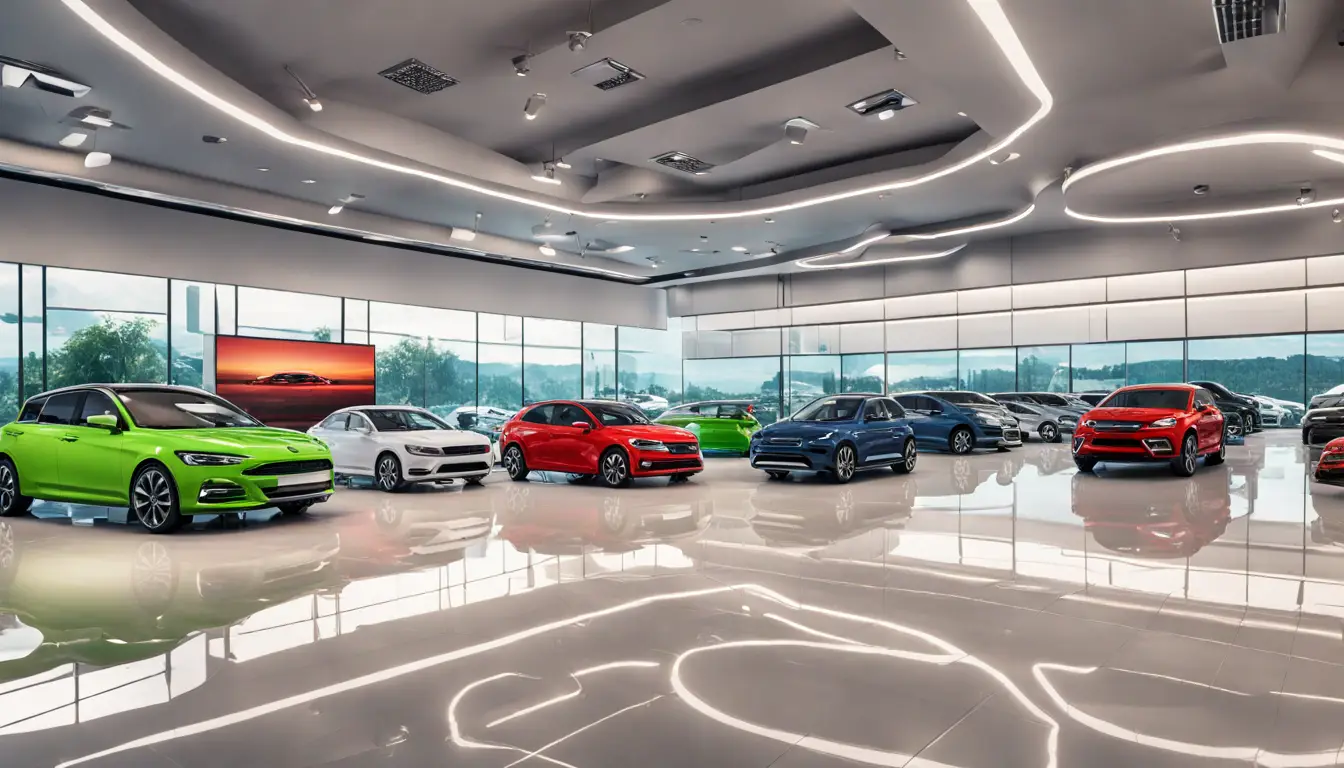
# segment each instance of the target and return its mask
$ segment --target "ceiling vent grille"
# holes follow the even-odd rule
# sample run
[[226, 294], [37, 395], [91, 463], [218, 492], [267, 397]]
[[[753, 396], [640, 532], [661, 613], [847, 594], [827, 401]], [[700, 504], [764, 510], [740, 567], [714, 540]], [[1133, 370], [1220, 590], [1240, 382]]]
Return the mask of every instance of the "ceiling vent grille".
[[693, 175], [703, 175], [715, 167], [713, 164], [700, 160], [682, 152], [669, 152], [652, 158], [652, 161], [669, 168]]
[[847, 108], [859, 115], [866, 117], [874, 115], [884, 120], [888, 119], [894, 115], [896, 111], [908, 108], [917, 104], [916, 100], [895, 89], [890, 89], [849, 104]]
[[1224, 44], [1240, 40], [1278, 33], [1282, 29], [1285, 18], [1285, 0], [1211, 0], [1220, 41]]
[[380, 72], [382, 77], [425, 95], [440, 91], [458, 84], [458, 80], [414, 58], [410, 58], [402, 62]]
[[605, 58], [572, 72], [573, 76], [604, 91], [609, 91], [634, 82], [644, 79], [645, 76], [629, 67], [610, 58]]

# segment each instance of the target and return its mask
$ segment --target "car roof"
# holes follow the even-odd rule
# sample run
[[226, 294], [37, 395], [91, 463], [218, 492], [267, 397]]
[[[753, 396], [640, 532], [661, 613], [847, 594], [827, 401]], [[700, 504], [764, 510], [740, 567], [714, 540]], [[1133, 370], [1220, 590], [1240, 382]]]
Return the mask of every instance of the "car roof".
[[404, 404], [391, 404], [387, 405], [366, 405], [352, 406], [341, 409], [336, 412], [349, 411], [380, 410], [396, 410], [419, 411], [426, 411], [422, 407]]
[[1118, 388], [1116, 391], [1150, 389], [1170, 389], [1192, 391], [1203, 387], [1195, 384], [1177, 383], [1164, 384], [1158, 383], [1152, 384], [1142, 384], [1130, 385]]
[[86, 383], [88, 384], [73, 385], [50, 390], [33, 395], [29, 399], [48, 396], [68, 392], [95, 389], [107, 390], [118, 393], [128, 391], [152, 391], [185, 392], [196, 394], [206, 394], [215, 397], [219, 396], [200, 388], [178, 385], [119, 383]]

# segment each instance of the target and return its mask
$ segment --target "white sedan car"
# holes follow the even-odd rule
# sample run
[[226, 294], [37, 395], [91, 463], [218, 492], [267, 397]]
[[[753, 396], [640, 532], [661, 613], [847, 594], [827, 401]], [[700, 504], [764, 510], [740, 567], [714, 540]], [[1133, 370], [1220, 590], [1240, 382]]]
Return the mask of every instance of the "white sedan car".
[[378, 488], [387, 492], [397, 491], [409, 483], [440, 482], [463, 479], [469, 484], [478, 485], [490, 472], [494, 463], [491, 441], [486, 435], [454, 428], [424, 409], [408, 406], [360, 406], [337, 411], [309, 430], [309, 434], [329, 445], [336, 474], [371, 477]]

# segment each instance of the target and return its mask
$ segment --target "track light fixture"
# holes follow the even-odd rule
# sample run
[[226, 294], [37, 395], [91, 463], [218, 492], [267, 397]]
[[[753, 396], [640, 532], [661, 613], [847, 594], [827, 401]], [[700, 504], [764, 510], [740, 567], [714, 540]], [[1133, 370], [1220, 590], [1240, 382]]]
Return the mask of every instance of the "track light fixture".
[[784, 125], [784, 134], [789, 143], [795, 145], [800, 145], [804, 143], [810, 132], [819, 128], [818, 125], [802, 117], [797, 117], [787, 121]]
[[512, 58], [511, 62], [515, 69], [516, 76], [525, 77], [530, 73], [530, 54], [521, 54]]
[[568, 43], [568, 47], [571, 52], [578, 52], [584, 50], [588, 41], [592, 36], [592, 32], [580, 31], [567, 31]]
[[312, 111], [316, 112], [320, 112], [324, 107], [316, 95], [298, 75], [286, 64], [283, 68], [295, 81], [300, 87], [304, 95], [303, 100]]
[[1296, 199], [1297, 206], [1305, 206], [1315, 201], [1316, 197], [1314, 190], [1310, 187], [1301, 187], [1299, 191], [1299, 195]]
[[1174, 241], [1179, 242], [1181, 241], [1181, 230], [1173, 224], [1169, 224], [1168, 233]]
[[540, 112], [545, 106], [547, 99], [546, 94], [540, 93], [534, 93], [527, 101], [525, 105], [524, 114], [527, 120], [535, 120]]
[[77, 82], [55, 69], [24, 60], [0, 56], [0, 86], [14, 88], [29, 87], [69, 97], [80, 98], [88, 94], [93, 87]]
[[1331, 218], [1333, 222], [1337, 224], [1344, 223], [1344, 214], [1341, 214], [1341, 210], [1337, 208], [1332, 210]]
[[544, 164], [541, 173], [532, 175], [533, 180], [543, 183], [555, 185], [561, 185], [562, 181], [555, 175], [556, 168], [555, 164], [549, 162]]
[[341, 213], [345, 205], [351, 204], [363, 199], [365, 196], [361, 194], [351, 193], [341, 199], [327, 211], [329, 215], [335, 215]]
[[1203, 196], [1208, 194], [1210, 190], [1209, 184], [1198, 184], [1193, 187], [1192, 191], [1195, 196]]
[[902, 51], [898, 48], [894, 48], [894, 56], [895, 60], [900, 61], [904, 61], [908, 59], [908, 56]]
[[480, 222], [482, 217], [482, 213], [476, 212], [473, 226], [471, 229], [467, 229], [456, 227], [452, 227], [450, 233], [450, 238], [461, 241], [468, 242], [474, 241], [478, 233]]

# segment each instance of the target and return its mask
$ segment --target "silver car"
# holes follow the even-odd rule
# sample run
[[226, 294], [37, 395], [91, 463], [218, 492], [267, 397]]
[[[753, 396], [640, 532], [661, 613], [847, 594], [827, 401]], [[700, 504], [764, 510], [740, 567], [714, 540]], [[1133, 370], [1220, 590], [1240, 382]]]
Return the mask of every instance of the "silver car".
[[1093, 407], [1072, 395], [1064, 395], [1057, 393], [1029, 392], [994, 393], [993, 398], [1004, 403], [1012, 401], [1034, 406], [1040, 409], [1057, 422], [1062, 431], [1072, 432], [1080, 417]]
[[[1019, 421], [1023, 438], [1033, 434], [1039, 437], [1043, 442], [1054, 443], [1060, 442], [1063, 429], [1057, 416], [1046, 412], [1046, 408], [1035, 404], [1010, 400], [1001, 400], [1002, 405]], [[1067, 431], [1071, 431], [1076, 424], [1075, 420]]]

